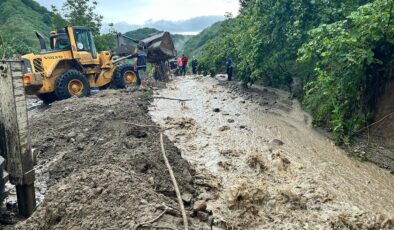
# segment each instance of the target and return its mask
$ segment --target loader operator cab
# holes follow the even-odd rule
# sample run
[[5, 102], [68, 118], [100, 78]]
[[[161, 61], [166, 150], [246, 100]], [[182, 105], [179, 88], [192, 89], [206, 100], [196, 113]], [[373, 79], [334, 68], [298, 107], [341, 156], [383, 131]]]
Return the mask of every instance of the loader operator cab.
[[56, 32], [50, 32], [50, 43], [51, 49], [55, 51], [64, 50], [71, 50], [70, 37], [74, 37], [76, 46], [78, 52], [88, 52], [94, 60], [97, 56], [97, 51], [94, 42], [93, 36], [91, 32], [88, 28], [84, 27], [73, 27], [73, 36], [69, 36], [68, 32], [65, 28], [61, 29]]

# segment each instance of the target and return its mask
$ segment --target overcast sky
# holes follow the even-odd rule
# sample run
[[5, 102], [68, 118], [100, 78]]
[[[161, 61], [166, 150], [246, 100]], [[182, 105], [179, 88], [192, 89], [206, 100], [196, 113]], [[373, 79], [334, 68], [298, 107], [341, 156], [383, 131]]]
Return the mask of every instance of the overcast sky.
[[[110, 23], [125, 22], [132, 24], [142, 24], [149, 20], [157, 21], [158, 20], [170, 20], [172, 21], [183, 20], [199, 16], [218, 15], [223, 15], [227, 12], [232, 12], [235, 16], [239, 9], [238, 0], [98, 0], [98, 12], [104, 16], [104, 22]], [[49, 8], [52, 4], [57, 6], [60, 8], [64, 0], [36, 0], [41, 4]]]

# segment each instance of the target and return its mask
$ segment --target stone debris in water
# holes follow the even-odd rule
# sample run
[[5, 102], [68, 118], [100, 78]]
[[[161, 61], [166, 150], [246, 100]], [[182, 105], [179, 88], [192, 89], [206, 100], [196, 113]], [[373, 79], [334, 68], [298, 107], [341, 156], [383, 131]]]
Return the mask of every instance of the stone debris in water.
[[207, 208], [207, 202], [204, 200], [199, 200], [195, 202], [194, 202], [193, 206], [193, 210], [194, 212], [201, 211], [205, 211]]
[[274, 139], [270, 141], [269, 140], [269, 144], [275, 146], [279, 146], [284, 145], [284, 141], [283, 143], [282, 141], [278, 139]]
[[219, 128], [219, 131], [223, 132], [226, 131], [230, 130], [230, 127], [228, 126], [223, 126]]
[[188, 193], [186, 193], [182, 195], [182, 199], [185, 204], [190, 204], [192, 200], [193, 197], [192, 194]]

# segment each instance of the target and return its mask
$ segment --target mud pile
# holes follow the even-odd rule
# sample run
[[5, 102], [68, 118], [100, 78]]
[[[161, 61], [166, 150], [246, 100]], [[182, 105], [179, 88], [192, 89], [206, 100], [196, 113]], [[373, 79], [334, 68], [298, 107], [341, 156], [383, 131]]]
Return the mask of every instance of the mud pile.
[[[148, 113], [148, 107], [152, 92], [138, 92], [106, 90], [88, 98], [75, 98], [54, 103], [48, 108], [32, 112], [30, 116], [31, 137], [37, 164], [36, 170], [37, 176], [36, 189], [44, 198], [31, 218], [17, 225], [17, 229], [132, 229], [139, 223], [153, 219], [160, 214], [165, 206], [174, 208], [170, 214], [166, 214], [152, 225], [176, 229], [183, 225], [175, 198], [175, 192], [161, 154], [159, 134], [159, 129], [155, 127], [140, 127], [146, 125], [154, 125]], [[165, 148], [179, 185], [182, 194], [194, 194], [193, 181], [194, 173], [187, 162], [181, 158], [180, 151], [165, 137]], [[191, 226], [198, 228], [205, 224], [193, 219]]]

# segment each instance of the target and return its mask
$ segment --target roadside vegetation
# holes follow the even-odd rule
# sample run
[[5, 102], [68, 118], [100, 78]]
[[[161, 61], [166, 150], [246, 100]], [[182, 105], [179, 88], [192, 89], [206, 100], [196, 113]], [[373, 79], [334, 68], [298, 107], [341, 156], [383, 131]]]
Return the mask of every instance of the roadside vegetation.
[[236, 17], [229, 15], [225, 21], [220, 24], [217, 35], [205, 44], [197, 54], [200, 65], [200, 73], [215, 74], [224, 71], [226, 58], [233, 58], [236, 74], [245, 86], [250, 82], [259, 81], [267, 86], [289, 89], [295, 80], [300, 82], [304, 92], [300, 97], [305, 108], [314, 116], [316, 125], [324, 127], [332, 131], [337, 142], [349, 144], [356, 133], [368, 124], [373, 117], [376, 103], [384, 91], [385, 87], [392, 77], [394, 41], [393, 0], [373, 0], [332, 1], [320, 0], [309, 1], [297, 0], [241, 0], [242, 9], [240, 15]]

